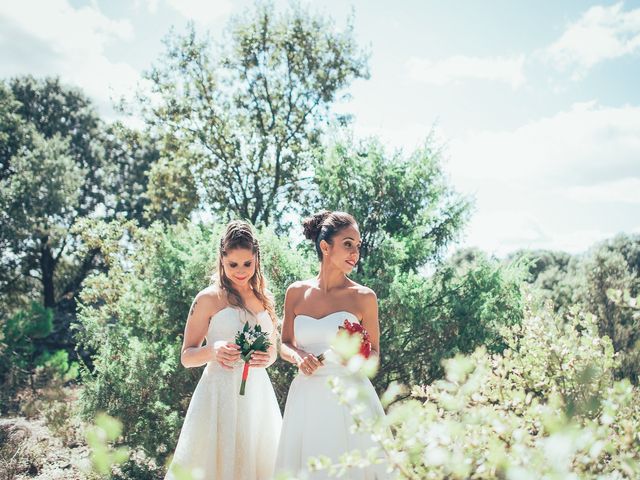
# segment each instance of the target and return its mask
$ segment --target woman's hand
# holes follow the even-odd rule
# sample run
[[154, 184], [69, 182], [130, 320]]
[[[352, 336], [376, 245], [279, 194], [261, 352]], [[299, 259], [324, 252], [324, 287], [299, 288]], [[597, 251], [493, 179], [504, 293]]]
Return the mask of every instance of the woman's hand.
[[249, 364], [252, 367], [266, 367], [272, 363], [272, 356], [269, 352], [255, 351], [252, 352]]
[[302, 357], [299, 357], [299, 361], [296, 362], [300, 371], [306, 375], [312, 375], [322, 364], [314, 355], [310, 354], [306, 354]]
[[233, 369], [233, 364], [239, 360], [240, 356], [240, 347], [232, 342], [222, 341], [214, 342], [213, 350], [214, 354], [214, 358], [224, 369], [231, 370]]

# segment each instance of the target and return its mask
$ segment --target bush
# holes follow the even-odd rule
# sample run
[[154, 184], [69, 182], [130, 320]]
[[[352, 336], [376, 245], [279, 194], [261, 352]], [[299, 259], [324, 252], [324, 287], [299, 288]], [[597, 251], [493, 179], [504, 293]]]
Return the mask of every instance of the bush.
[[574, 256], [564, 253], [543, 251], [523, 252], [517, 253], [514, 258], [526, 257], [531, 259], [529, 266], [529, 280], [537, 297], [543, 300], [551, 300], [556, 311], [563, 314], [568, 312], [575, 306], [581, 310], [590, 312], [596, 316], [600, 335], [606, 335], [612, 340], [615, 352], [619, 354], [620, 362], [615, 374], [617, 378], [629, 378], [636, 386], [640, 380], [640, 315], [622, 303], [614, 301], [607, 293], [612, 290], [626, 291], [632, 296], [640, 295], [640, 235], [621, 234], [597, 244], [584, 255]]
[[[4, 322], [0, 326], [0, 414], [17, 407], [15, 400], [16, 395], [22, 388], [30, 386], [33, 391], [36, 387], [35, 372], [36, 367], [40, 366], [51, 372], [46, 364], [50, 364], [52, 355], [60, 360], [60, 352], [51, 353], [46, 350], [39, 354], [34, 343], [35, 340], [45, 338], [52, 333], [53, 312], [38, 302], [32, 301], [28, 309], [18, 310]], [[52, 370], [59, 370], [64, 366], [59, 364]]]
[[460, 255], [440, 266], [436, 273], [428, 277], [410, 273], [397, 273], [389, 289], [389, 296], [380, 300], [381, 348], [381, 371], [374, 381], [380, 393], [394, 380], [404, 384], [427, 384], [443, 375], [441, 361], [458, 353], [470, 353], [480, 345], [485, 345], [490, 352], [500, 352], [505, 346], [501, 332], [502, 326], [517, 324], [522, 320], [523, 302], [520, 286], [522, 273], [519, 265], [505, 266], [482, 255], [476, 255], [469, 261], [461, 261]]
[[[401, 479], [517, 479], [637, 478], [640, 473], [640, 392], [626, 380], [614, 382], [613, 375], [616, 364], [611, 339], [598, 336], [597, 322], [592, 315], [575, 313], [566, 318], [559, 317], [547, 308], [539, 312], [527, 311], [521, 324], [509, 328], [504, 337], [507, 347], [502, 354], [491, 354], [483, 346], [469, 356], [459, 355], [444, 362], [446, 377], [428, 386], [414, 387], [410, 399], [393, 404], [382, 425], [371, 427], [360, 421], [360, 427], [378, 434], [385, 460]], [[344, 457], [340, 464], [354, 461], [352, 454]], [[393, 431], [394, 437], [384, 434], [387, 427]], [[340, 466], [329, 467], [337, 471]]]
[[598, 326], [601, 334], [611, 337], [615, 351], [620, 355], [620, 365], [616, 373], [619, 378], [626, 377], [637, 385], [640, 378], [640, 318], [638, 312], [610, 299], [609, 290], [625, 290], [634, 297], [640, 294], [640, 236], [629, 237], [619, 236], [609, 241], [603, 242], [595, 247], [582, 265], [583, 286], [577, 292], [576, 299], [598, 318]]
[[[193, 391], [203, 369], [185, 369], [179, 362], [185, 320], [195, 294], [208, 284], [216, 260], [218, 242], [223, 226], [188, 225], [171, 227], [166, 230], [158, 224], [145, 231], [130, 223], [109, 224], [94, 223], [85, 225], [85, 240], [88, 246], [99, 246], [110, 263], [109, 273], [94, 276], [85, 282], [78, 316], [77, 337], [80, 347], [92, 352], [92, 365], [86, 365], [81, 373], [84, 386], [81, 396], [81, 405], [84, 416], [90, 418], [101, 410], [123, 422], [123, 441], [133, 449], [161, 465], [173, 451]], [[310, 275], [311, 261], [298, 255], [268, 230], [260, 233], [265, 273], [278, 303], [282, 304], [285, 287], [295, 279]], [[293, 370], [281, 361], [269, 370], [279, 401], [283, 403]], [[123, 471], [140, 469], [134, 465], [124, 465]]]

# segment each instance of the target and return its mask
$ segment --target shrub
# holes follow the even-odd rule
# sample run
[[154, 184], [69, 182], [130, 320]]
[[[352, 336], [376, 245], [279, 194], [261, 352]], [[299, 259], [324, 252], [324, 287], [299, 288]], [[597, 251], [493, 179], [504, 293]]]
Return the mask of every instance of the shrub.
[[[412, 389], [411, 398], [392, 405], [383, 423], [374, 427], [359, 420], [359, 428], [376, 433], [385, 460], [401, 479], [517, 479], [637, 478], [640, 473], [640, 393], [628, 380], [614, 381], [613, 374], [616, 364], [611, 339], [599, 336], [595, 316], [575, 312], [566, 318], [559, 317], [548, 308], [541, 311], [527, 311], [521, 324], [509, 328], [504, 337], [507, 347], [502, 354], [491, 354], [483, 346], [469, 356], [459, 355], [444, 362], [446, 377], [427, 386], [417, 386]], [[354, 454], [347, 454], [337, 466], [323, 466], [338, 472], [340, 465], [354, 461]], [[360, 461], [363, 465], [372, 460], [362, 455]], [[393, 437], [384, 433], [388, 427], [394, 433]]]
[[[92, 362], [82, 369], [83, 390], [80, 398], [83, 415], [89, 419], [101, 410], [123, 422], [123, 442], [161, 466], [173, 450], [193, 391], [203, 369], [185, 369], [179, 362], [185, 320], [195, 294], [207, 285], [216, 260], [218, 242], [223, 226], [187, 225], [166, 228], [157, 224], [146, 231], [124, 222], [118, 224], [86, 223], [84, 235], [87, 246], [99, 246], [110, 263], [109, 272], [91, 277], [84, 285], [78, 317], [77, 334], [79, 346], [91, 352]], [[265, 272], [277, 301], [281, 306], [286, 286], [295, 279], [310, 275], [311, 261], [299, 255], [269, 231], [261, 231], [260, 236]], [[279, 400], [283, 403], [293, 370], [281, 362], [269, 370]], [[143, 468], [129, 464], [122, 467], [123, 471]]]

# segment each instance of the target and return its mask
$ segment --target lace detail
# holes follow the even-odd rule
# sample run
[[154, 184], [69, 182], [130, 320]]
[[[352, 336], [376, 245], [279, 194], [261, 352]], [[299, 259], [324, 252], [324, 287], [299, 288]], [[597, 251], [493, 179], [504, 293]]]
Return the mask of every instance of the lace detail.
[[[244, 397], [239, 395], [242, 368], [239, 364], [232, 370], [223, 369], [217, 362], [209, 362], [206, 367], [192, 397], [179, 438], [172, 463], [193, 472], [195, 478], [222, 480], [267, 480], [272, 478], [275, 458], [281, 425], [281, 415], [269, 376], [264, 368], [251, 368]], [[207, 344], [222, 340], [233, 341], [236, 333], [246, 321], [259, 322], [265, 330], [271, 332], [273, 327], [269, 315], [264, 311], [255, 316], [236, 308], [228, 307], [216, 313], [211, 319], [207, 334]], [[170, 469], [165, 478], [172, 480], [176, 478]]]

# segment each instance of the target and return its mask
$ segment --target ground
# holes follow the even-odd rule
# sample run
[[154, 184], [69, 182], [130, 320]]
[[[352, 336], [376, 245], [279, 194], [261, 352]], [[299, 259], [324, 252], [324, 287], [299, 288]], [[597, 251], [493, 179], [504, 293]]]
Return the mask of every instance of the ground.
[[84, 473], [83, 468], [89, 467], [89, 449], [85, 442], [80, 423], [75, 417], [72, 406], [76, 399], [75, 388], [56, 389], [55, 401], [51, 401], [51, 395], [44, 391], [39, 391], [22, 402], [19, 410], [0, 419], [0, 480], [12, 480], [29, 479], [52, 480], [56, 479], [77, 480], [90, 478], [89, 474]]

